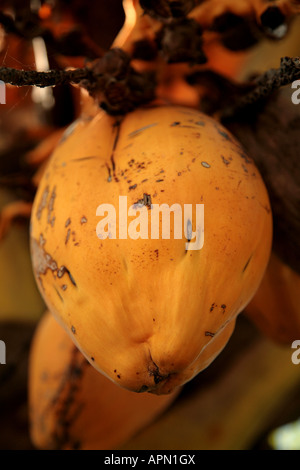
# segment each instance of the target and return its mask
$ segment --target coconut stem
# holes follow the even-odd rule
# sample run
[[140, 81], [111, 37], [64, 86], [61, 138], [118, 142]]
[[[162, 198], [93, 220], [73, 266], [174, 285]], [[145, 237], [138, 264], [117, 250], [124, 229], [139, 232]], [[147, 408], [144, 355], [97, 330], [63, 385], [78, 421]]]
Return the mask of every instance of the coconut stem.
[[45, 72], [19, 70], [11, 68], [1, 67], [0, 70], [0, 80], [6, 83], [17, 86], [27, 86], [25, 85], [42, 87], [55, 86], [70, 83], [78, 83], [84, 79], [88, 79], [90, 72], [88, 69], [82, 68], [84, 69], [64, 70], [52, 70]]
[[300, 57], [292, 58], [288, 57], [281, 58], [280, 67], [276, 69], [271, 69], [256, 78], [254, 82], [253, 81], [254, 88], [236, 101], [233, 105], [227, 108], [222, 111], [222, 121], [229, 120], [244, 112], [251, 107], [264, 101], [270, 97], [274, 92], [282, 87], [290, 84], [294, 81], [300, 78]]

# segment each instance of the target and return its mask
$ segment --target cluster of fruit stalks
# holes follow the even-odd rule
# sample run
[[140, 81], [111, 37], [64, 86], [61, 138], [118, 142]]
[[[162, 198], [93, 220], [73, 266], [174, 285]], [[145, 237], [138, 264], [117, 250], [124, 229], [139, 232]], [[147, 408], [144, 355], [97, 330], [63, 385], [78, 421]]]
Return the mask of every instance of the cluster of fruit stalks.
[[[56, 86], [68, 83], [78, 84], [87, 89], [105, 111], [112, 115], [123, 115], [139, 106], [154, 100], [156, 96], [157, 80], [155, 68], [143, 72], [135, 70], [131, 62], [135, 59], [152, 62], [159, 56], [168, 64], [181, 63], [188, 63], [192, 70], [196, 65], [196, 72], [191, 80], [201, 83], [206, 71], [199, 70], [199, 66], [205, 64], [207, 59], [203, 50], [203, 33], [205, 29], [200, 20], [186, 16], [192, 11], [203, 4], [210, 4], [213, 10], [216, 0], [140, 0], [139, 4], [146, 15], [161, 23], [161, 27], [155, 34], [154, 42], [148, 39], [137, 41], [134, 45], [132, 55], [117, 47], [111, 49], [85, 67], [72, 70], [52, 70], [45, 72], [18, 70], [4, 67], [0, 68], [0, 81], [17, 86], [34, 85], [40, 87]], [[256, 27], [262, 35], [279, 39], [286, 33], [288, 20], [300, 12], [300, 1], [283, 0], [278, 6], [276, 1], [269, 7], [263, 2], [246, 1], [244, 16], [237, 16], [230, 7], [231, 1], [227, 0], [224, 4], [228, 5], [228, 10], [216, 17], [207, 29], [219, 33], [224, 46], [233, 51], [249, 47], [258, 40], [253, 33], [253, 24], [250, 28], [249, 12], [254, 5], [262, 9]], [[231, 117], [271, 95], [275, 90], [300, 78], [300, 58], [283, 57], [279, 69], [273, 69], [245, 84], [242, 87], [223, 78], [222, 86], [231, 90], [231, 104], [218, 110], [223, 121]], [[11, 20], [2, 13], [0, 19], [5, 29], [12, 30]], [[193, 75], [187, 75], [187, 82]]]

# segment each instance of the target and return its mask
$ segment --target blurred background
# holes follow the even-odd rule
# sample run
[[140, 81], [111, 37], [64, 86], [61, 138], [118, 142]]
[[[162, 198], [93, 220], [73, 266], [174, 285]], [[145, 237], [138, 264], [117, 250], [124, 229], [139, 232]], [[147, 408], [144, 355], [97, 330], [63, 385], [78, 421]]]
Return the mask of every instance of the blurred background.
[[[30, 204], [36, 191], [35, 179], [41, 160], [50, 154], [53, 144], [58, 141], [63, 130], [78, 117], [80, 110], [78, 89], [69, 85], [46, 89], [6, 85], [6, 104], [0, 104], [0, 209], [15, 217], [11, 228], [0, 222], [0, 235], [4, 235], [0, 243], [0, 339], [6, 344], [6, 365], [0, 363], [0, 450], [34, 449], [29, 435], [27, 387], [30, 345], [37, 324], [46, 309], [36, 286], [32, 271], [29, 247], [29, 224]], [[256, 449], [300, 448], [300, 365], [292, 364], [292, 347], [278, 345], [260, 333], [244, 314], [240, 314], [236, 329], [226, 348], [210, 367], [185, 386], [171, 407], [152, 423], [126, 442], [120, 443], [120, 449]], [[94, 60], [101, 51], [109, 48], [124, 22], [125, 17], [121, 0], [83, 2], [79, 0], [53, 0], [48, 2], [17, 0], [0, 3], [0, 66], [27, 70], [84, 66], [87, 60]], [[299, 56], [300, 44], [300, 22], [298, 18], [293, 24], [286, 38], [276, 41], [266, 38], [260, 40], [245, 51], [232, 51], [233, 61], [240, 53], [243, 65], [238, 71], [237, 78], [243, 81], [252, 74], [278, 66], [281, 56]], [[12, 19], [11, 24], [7, 19], [7, 13]]]

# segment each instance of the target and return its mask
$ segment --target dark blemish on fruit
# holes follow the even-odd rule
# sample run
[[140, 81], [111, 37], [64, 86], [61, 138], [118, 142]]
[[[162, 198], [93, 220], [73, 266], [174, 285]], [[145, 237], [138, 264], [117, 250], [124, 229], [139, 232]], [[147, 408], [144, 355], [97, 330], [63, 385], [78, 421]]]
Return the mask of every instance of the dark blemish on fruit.
[[64, 292], [67, 288], [67, 285], [65, 284], [64, 283], [61, 287], [61, 288]]
[[63, 266], [59, 268], [57, 274], [58, 278], [60, 278], [65, 274], [66, 270], [67, 269]]
[[187, 222], [187, 241], [190, 242], [192, 238], [192, 223], [190, 219], [188, 219]]
[[165, 180], [161, 179], [156, 180], [157, 184], [159, 182], [163, 182]]
[[44, 239], [42, 232], [40, 235], [39, 242], [41, 247], [45, 245], [46, 241], [45, 237]]
[[179, 172], [177, 174], [178, 176], [182, 176], [180, 175], [183, 173]]
[[116, 371], [118, 370], [114, 369], [114, 373], [118, 372]]
[[91, 359], [94, 363], [95, 360], [94, 357], [91, 357]]
[[84, 161], [94, 159], [98, 158], [95, 156], [88, 156], [86, 157], [81, 157], [73, 159], [72, 159], [69, 161], [76, 162]]
[[140, 182], [143, 183], [144, 183], [148, 181], [148, 179], [145, 179]]
[[70, 237], [71, 231], [72, 230], [68, 229], [65, 241], [65, 246], [67, 244]]
[[242, 271], [242, 273], [244, 273], [249, 265], [250, 261], [251, 261], [252, 255], [251, 255], [245, 265]]
[[198, 121], [194, 123], [197, 125], [202, 126], [204, 127], [206, 125], [204, 121]]
[[139, 163], [137, 163], [136, 168], [137, 166], [137, 171], [139, 172], [143, 169], [145, 169], [145, 163], [143, 162]]
[[230, 161], [226, 159], [225, 158], [222, 154], [221, 156], [222, 160], [225, 165], [228, 166], [230, 163]]
[[54, 186], [53, 190], [50, 197], [48, 204], [48, 216], [47, 221], [53, 228], [55, 220], [55, 216], [52, 217], [52, 213], [54, 208], [54, 203], [56, 196], [56, 186]]
[[177, 126], [181, 124], [181, 123], [177, 121], [175, 122], [174, 122], [169, 126], [173, 127]]
[[208, 331], [205, 331], [205, 336], [207, 336], [214, 337], [215, 335], [216, 334]]
[[148, 386], [146, 385], [142, 385], [142, 387], [136, 392], [139, 393], [143, 393], [147, 391], [148, 391]]
[[153, 318], [153, 322], [155, 322], [155, 318]]
[[132, 167], [135, 161], [136, 160], [132, 159], [128, 162], [129, 167]]
[[222, 313], [224, 314], [226, 310], [226, 306], [227, 305], [223, 304], [222, 303], [221, 308], [223, 311]]
[[197, 132], [192, 134], [194, 138], [195, 138], [199, 139], [201, 137], [201, 133]]
[[228, 141], [232, 141], [231, 137], [230, 136], [226, 131], [222, 129], [217, 125], [215, 123], [215, 127], [217, 131], [224, 139]]
[[152, 360], [151, 354], [150, 353], [150, 358], [152, 362], [152, 364], [149, 364], [148, 368], [148, 372], [149, 376], [153, 376], [154, 380], [154, 382], [156, 385], [160, 383], [166, 379], [170, 375], [162, 375], [159, 370], [159, 368], [156, 363]]
[[87, 218], [84, 216], [83, 215], [80, 221], [81, 224], [87, 223]]
[[[116, 176], [115, 171], [116, 171], [116, 167], [114, 159], [114, 155], [117, 145], [119, 138], [120, 133], [121, 121], [117, 121], [113, 126], [117, 128], [116, 133], [116, 135], [114, 140], [113, 145], [112, 151], [110, 159], [112, 166], [112, 173], [114, 178], [116, 182], [119, 182], [119, 180]], [[111, 173], [109, 168], [109, 178], [108, 180], [110, 183], [111, 179]]]
[[65, 227], [67, 228], [70, 224], [71, 222], [71, 218], [68, 218], [65, 223]]
[[117, 374], [117, 378], [120, 379], [121, 379], [121, 375], [119, 374]]
[[107, 182], [111, 182], [112, 181], [111, 170], [109, 166], [107, 165], [109, 164], [106, 164], [107, 170], [108, 168], [108, 173], [109, 175], [107, 179]]
[[66, 273], [67, 273], [70, 279], [70, 280], [75, 287], [77, 287], [77, 285], [73, 277], [70, 272], [65, 266], [61, 266], [57, 272], [57, 273], [58, 278], [60, 278]]
[[248, 173], [248, 170], [244, 164], [242, 164], [242, 167], [245, 173]]
[[240, 157], [244, 159], [245, 163], [250, 164], [254, 163], [249, 159], [249, 157], [243, 152], [238, 152], [240, 156]]
[[[143, 198], [138, 200], [137, 202], [132, 205], [134, 206], [145, 206], [149, 208], [147, 209], [151, 209], [152, 204], [151, 195], [146, 193], [144, 193], [143, 196]], [[133, 207], [135, 208], [137, 207]]]
[[133, 144], [131, 143], [129, 144], [122, 149], [123, 150], [125, 150], [131, 147], [132, 147]]
[[76, 334], [76, 330], [74, 326], [72, 324], [71, 329], [72, 333], [75, 334]]
[[154, 251], [156, 255], [157, 260], [159, 256], [159, 250], [157, 249], [155, 250]]
[[36, 214], [37, 219], [40, 220], [42, 213], [43, 210], [46, 206], [47, 201], [49, 193], [49, 186], [46, 186], [45, 190], [44, 190], [42, 195], [41, 198]]
[[120, 180], [116, 177], [115, 170], [116, 166], [115, 168], [114, 154], [112, 154], [111, 157], [112, 166], [113, 174], [115, 181], [117, 182]]
[[219, 187], [215, 187], [216, 190], [219, 190]]
[[201, 164], [201, 165], [206, 168], [210, 168], [210, 165], [206, 162], [202, 161]]
[[213, 303], [210, 308], [210, 312], [212, 312], [216, 306], [216, 305], [217, 304]]
[[137, 186], [137, 184], [133, 184], [135, 185], [130, 186], [129, 189], [130, 190], [134, 190]]
[[43, 247], [39, 245], [39, 244], [35, 239], [31, 239], [31, 249], [33, 257], [33, 266], [35, 271], [38, 275], [45, 274], [46, 274], [47, 270], [49, 269], [55, 272], [58, 268], [56, 261], [52, 258], [50, 254], [45, 251]]
[[[190, 243], [190, 242], [192, 238], [192, 224], [190, 220], [188, 218], [187, 225], [186, 238], [188, 243]], [[188, 252], [188, 249], [185, 248], [185, 254], [189, 253]], [[192, 256], [191, 253], [190, 256]]]
[[157, 125], [159, 123], [154, 123], [150, 124], [134, 131], [129, 134], [128, 137], [132, 138], [137, 136], [142, 132], [147, 129], [151, 128]]
[[54, 287], [54, 288], [58, 296], [63, 303], [64, 301], [64, 299], [63, 298], [55, 286]]

